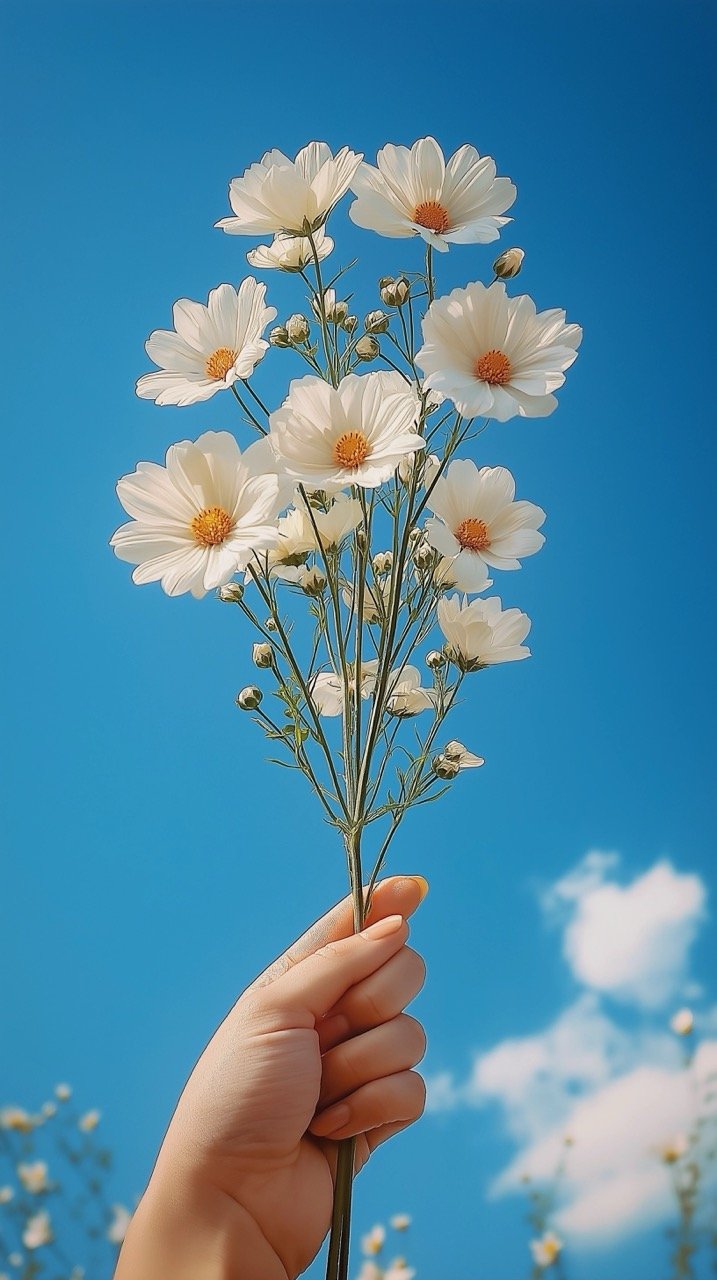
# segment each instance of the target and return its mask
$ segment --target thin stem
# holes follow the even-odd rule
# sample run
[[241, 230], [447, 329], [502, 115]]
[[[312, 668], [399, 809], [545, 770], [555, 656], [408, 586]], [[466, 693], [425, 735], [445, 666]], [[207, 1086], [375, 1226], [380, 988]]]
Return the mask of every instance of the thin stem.
[[264, 427], [256, 418], [244, 401], [237, 390], [235, 384], [232, 384], [231, 389], [235, 397], [248, 419], [263, 436], [267, 436], [268, 432]]

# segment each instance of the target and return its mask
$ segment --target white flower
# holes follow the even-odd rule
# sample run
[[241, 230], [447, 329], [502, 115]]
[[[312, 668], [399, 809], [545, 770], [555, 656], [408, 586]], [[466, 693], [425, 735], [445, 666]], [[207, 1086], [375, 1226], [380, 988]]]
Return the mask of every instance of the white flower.
[[72, 1095], [72, 1089], [67, 1083], [61, 1083], [56, 1086], [54, 1092], [59, 1101], [67, 1101]]
[[538, 1240], [530, 1241], [530, 1247], [534, 1262], [540, 1267], [548, 1267], [556, 1261], [563, 1247], [563, 1243], [554, 1232], [548, 1231]]
[[511, 219], [499, 216], [515, 201], [516, 188], [508, 178], [496, 178], [496, 165], [490, 157], [481, 157], [473, 146], [464, 145], [446, 162], [438, 143], [430, 136], [417, 141], [411, 149], [388, 144], [377, 155], [377, 169], [364, 162], [353, 178], [352, 189], [358, 197], [348, 211], [354, 223], [390, 237], [420, 236], [438, 250], [447, 251], [450, 243], [488, 243], [498, 238], [500, 228]]
[[311, 375], [292, 382], [285, 403], [270, 416], [271, 440], [286, 473], [314, 488], [342, 488], [350, 484], [373, 489], [395, 472], [402, 457], [426, 446], [416, 429], [420, 411], [420, 402], [415, 390], [397, 372], [375, 372], [363, 376], [351, 374], [343, 378], [335, 390], [321, 379]]
[[468, 574], [464, 575], [460, 557], [444, 557], [437, 562], [433, 572], [433, 582], [437, 589], [444, 590], [451, 588], [456, 588], [464, 593], [473, 594], [485, 590], [493, 584], [493, 580], [488, 577], [487, 567], [483, 564], [483, 572], [484, 576], [481, 580], [481, 570], [478, 562], [470, 565]]
[[107, 1239], [112, 1243], [120, 1245], [124, 1240], [132, 1215], [126, 1207], [120, 1204], [112, 1204], [111, 1209], [113, 1214], [113, 1218], [107, 1230]]
[[[329, 288], [323, 291], [323, 310], [327, 323], [341, 324], [345, 321], [349, 311], [348, 301], [338, 299], [334, 288]], [[311, 306], [316, 318], [320, 320], [322, 316], [321, 305], [318, 296], [314, 296], [311, 301]]]
[[682, 1008], [676, 1012], [670, 1021], [671, 1030], [677, 1035], [684, 1036], [691, 1034], [694, 1026], [694, 1016], [692, 1012], [689, 1008]]
[[438, 621], [447, 642], [447, 652], [452, 661], [464, 671], [474, 671], [489, 665], [530, 657], [530, 650], [521, 644], [530, 629], [530, 619], [517, 608], [502, 610], [500, 598], [475, 599], [471, 602], [454, 595], [439, 599], [437, 609]]
[[519, 557], [531, 555], [538, 551], [546, 539], [537, 531], [546, 518], [543, 510], [530, 502], [514, 500], [515, 482], [507, 468], [478, 467], [471, 459], [453, 461], [445, 474], [436, 483], [426, 503], [436, 516], [426, 522], [425, 531], [429, 543], [445, 557], [455, 557], [452, 572], [459, 589], [470, 592], [481, 591], [485, 585], [487, 565], [506, 570], [521, 568]]
[[140, 377], [136, 387], [137, 396], [153, 400], [160, 405], [186, 405], [205, 400], [221, 390], [229, 388], [239, 378], [248, 378], [270, 345], [262, 336], [265, 326], [276, 317], [276, 309], [265, 305], [266, 286], [248, 276], [237, 290], [231, 284], [223, 284], [209, 293], [207, 306], [189, 299], [181, 299], [174, 304], [173, 315], [175, 330], [155, 330], [145, 344], [146, 353], [160, 369]]
[[390, 1217], [390, 1225], [394, 1230], [401, 1231], [407, 1230], [410, 1226], [412, 1221], [411, 1216], [405, 1213], [400, 1213]]
[[19, 1267], [23, 1265], [23, 1255], [18, 1251], [13, 1251], [8, 1256], [7, 1260], [12, 1267]]
[[459, 741], [452, 740], [444, 746], [443, 755], [450, 761], [458, 764], [459, 769], [479, 767], [486, 763], [483, 758], [471, 752]]
[[440, 459], [437, 454], [410, 454], [403, 458], [399, 464], [398, 475], [401, 482], [407, 485], [410, 483], [417, 461], [421, 466], [418, 483], [426, 488], [430, 486], [440, 466]]
[[361, 1238], [361, 1250], [366, 1255], [375, 1255], [379, 1253], [384, 1243], [386, 1234], [385, 1229], [382, 1225], [377, 1224], [365, 1235]]
[[19, 1132], [28, 1133], [33, 1129], [34, 1125], [33, 1118], [22, 1108], [14, 1106], [6, 1106], [0, 1112], [0, 1128], [15, 1130]]
[[388, 679], [388, 687], [387, 710], [393, 715], [404, 717], [416, 715], [425, 710], [435, 709], [438, 694], [435, 689], [421, 687], [421, 673], [415, 666], [407, 665], [390, 673]]
[[83, 1132], [88, 1133], [94, 1131], [99, 1124], [101, 1118], [101, 1114], [98, 1110], [94, 1109], [84, 1114], [78, 1121], [78, 1128]]
[[117, 529], [110, 542], [119, 558], [136, 565], [132, 578], [140, 584], [159, 580], [167, 594], [176, 595], [189, 591], [197, 598], [227, 582], [240, 569], [245, 569], [253, 554], [271, 548], [277, 540], [275, 519], [281, 504], [281, 488], [277, 475], [263, 471], [273, 454], [262, 440], [242, 452], [229, 432], [206, 432], [194, 442], [183, 441], [168, 448], [165, 467], [152, 463], [140, 463], [133, 474], [122, 478], [117, 485], [118, 497], [133, 520]]
[[[317, 672], [311, 679], [308, 686], [311, 699], [320, 715], [333, 717], [343, 713], [343, 678], [338, 672]], [[361, 665], [360, 695], [362, 699], [367, 699], [372, 695], [375, 689], [378, 660], [365, 660]], [[349, 685], [351, 693], [355, 697], [356, 685], [356, 674], [353, 664], [350, 664]]]
[[31, 1193], [36, 1194], [47, 1190], [49, 1186], [47, 1175], [49, 1166], [43, 1161], [39, 1160], [31, 1163], [22, 1163], [17, 1166], [18, 1177], [24, 1189]]
[[47, 1101], [42, 1104], [41, 1112], [44, 1118], [50, 1118], [55, 1115], [57, 1111], [57, 1107], [55, 1103], [51, 1101]]
[[312, 512], [324, 549], [339, 546], [349, 533], [353, 532], [364, 519], [360, 501], [343, 493], [338, 493], [326, 512], [312, 508]]
[[[277, 521], [277, 539], [275, 545], [268, 553], [267, 566], [270, 573], [287, 581], [297, 581], [297, 566], [303, 564], [308, 554], [316, 548], [316, 539], [313, 527], [306, 511], [298, 507], [293, 507]], [[247, 570], [247, 582], [252, 580], [251, 572]]]
[[323, 592], [327, 583], [326, 577], [322, 570], [316, 565], [310, 567], [304, 566], [298, 567], [296, 581], [297, 585], [308, 595], [314, 597], [320, 596]]
[[383, 1280], [412, 1280], [416, 1276], [416, 1272], [414, 1268], [409, 1267], [405, 1259], [401, 1258], [396, 1258], [384, 1273]]
[[40, 1211], [28, 1219], [22, 1234], [22, 1241], [26, 1248], [33, 1249], [52, 1242], [53, 1238], [50, 1216], [46, 1211]]
[[8, 1185], [0, 1186], [0, 1204], [7, 1204], [14, 1198], [15, 1192], [13, 1187]]
[[365, 1259], [357, 1276], [356, 1280], [383, 1280], [383, 1270], [373, 1262], [367, 1259]]
[[[300, 272], [306, 265], [314, 260], [309, 238], [283, 233], [276, 234], [271, 244], [258, 246], [247, 253], [247, 259], [250, 265], [257, 269], [278, 269], [289, 272]], [[320, 261], [326, 258], [334, 249], [334, 241], [324, 233], [324, 229], [318, 228], [313, 236], [317, 254]]]
[[265, 153], [260, 162], [251, 165], [240, 178], [232, 179], [229, 188], [229, 200], [234, 216], [224, 218], [214, 224], [230, 234], [258, 234], [284, 232], [305, 234], [321, 226], [333, 207], [348, 189], [362, 156], [344, 147], [334, 156], [325, 142], [313, 142], [298, 152], [294, 162], [277, 149]]
[[[366, 581], [363, 588], [363, 610], [362, 615], [364, 623], [376, 623], [385, 620], [390, 600], [391, 586], [391, 578], [384, 578], [370, 586]], [[352, 612], [359, 607], [359, 593], [354, 594], [353, 584], [347, 584], [343, 587], [342, 594], [343, 601]]]
[[530, 296], [507, 297], [504, 284], [498, 281], [487, 287], [477, 281], [433, 302], [422, 322], [424, 343], [415, 360], [426, 375], [424, 387], [442, 392], [465, 417], [485, 416], [503, 421], [513, 416], [544, 417], [557, 407], [553, 392], [565, 383], [564, 371], [574, 362], [583, 332], [578, 325], [565, 323], [565, 311], [554, 309], [538, 313]]

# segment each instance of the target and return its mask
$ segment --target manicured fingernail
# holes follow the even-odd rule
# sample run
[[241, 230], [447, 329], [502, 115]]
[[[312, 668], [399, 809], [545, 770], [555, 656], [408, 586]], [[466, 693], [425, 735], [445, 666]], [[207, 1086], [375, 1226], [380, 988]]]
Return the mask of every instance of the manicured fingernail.
[[429, 890], [429, 883], [423, 876], [415, 875], [408, 878], [412, 880], [419, 886], [420, 897], [419, 901], [422, 902], [425, 898]]
[[363, 931], [363, 936], [372, 939], [379, 939], [394, 933], [399, 930], [403, 923], [403, 916], [398, 915], [392, 915], [378, 921]]
[[311, 1130], [320, 1136], [327, 1136], [347, 1123], [350, 1117], [350, 1107], [344, 1102], [339, 1102], [316, 1117], [312, 1123]]

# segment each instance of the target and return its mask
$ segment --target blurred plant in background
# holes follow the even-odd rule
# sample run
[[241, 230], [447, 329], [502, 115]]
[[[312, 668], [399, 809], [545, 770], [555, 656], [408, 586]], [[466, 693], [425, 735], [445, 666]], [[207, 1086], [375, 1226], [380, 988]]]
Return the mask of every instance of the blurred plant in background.
[[[386, 1229], [382, 1224], [376, 1224], [361, 1240], [361, 1249], [364, 1256], [364, 1261], [356, 1280], [412, 1280], [416, 1275], [415, 1269], [409, 1266], [407, 1260], [401, 1255], [394, 1257], [390, 1263], [385, 1264], [376, 1260], [383, 1252], [387, 1234]], [[403, 1212], [389, 1218], [389, 1226], [394, 1232], [403, 1234], [411, 1225], [411, 1217]]]
[[41, 1277], [51, 1280], [109, 1280], [131, 1216], [125, 1205], [109, 1202], [106, 1186], [112, 1163], [112, 1153], [96, 1138], [102, 1115], [96, 1110], [78, 1111], [72, 1101], [72, 1091], [67, 1084], [57, 1084], [53, 1098], [43, 1103], [38, 1113], [13, 1104], [0, 1108], [0, 1268], [0, 1280], [32, 1280]]

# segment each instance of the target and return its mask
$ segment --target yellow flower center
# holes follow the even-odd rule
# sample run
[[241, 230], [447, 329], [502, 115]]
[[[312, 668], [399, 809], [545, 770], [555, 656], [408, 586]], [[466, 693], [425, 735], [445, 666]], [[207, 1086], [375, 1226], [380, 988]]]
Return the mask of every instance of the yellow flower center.
[[489, 547], [491, 541], [487, 525], [483, 520], [473, 517], [469, 517], [461, 521], [454, 533], [462, 548], [478, 552], [485, 550]]
[[204, 547], [222, 544], [233, 529], [233, 522], [230, 516], [222, 507], [215, 506], [204, 510], [194, 517], [191, 523], [191, 529], [196, 541]]
[[346, 469], [353, 470], [359, 467], [372, 452], [370, 443], [364, 434], [359, 431], [347, 431], [336, 440], [333, 451], [333, 458], [336, 465]]
[[500, 349], [492, 349], [476, 359], [474, 367], [475, 376], [491, 385], [505, 385], [510, 379], [512, 372], [512, 367], [509, 359]]
[[447, 209], [437, 201], [426, 201], [419, 204], [414, 211], [413, 222], [434, 232], [440, 234], [448, 230], [450, 226], [450, 217]]
[[220, 347], [213, 352], [207, 359], [205, 365], [206, 373], [209, 378], [218, 380], [223, 379], [234, 364], [237, 358], [237, 352], [227, 347]]

